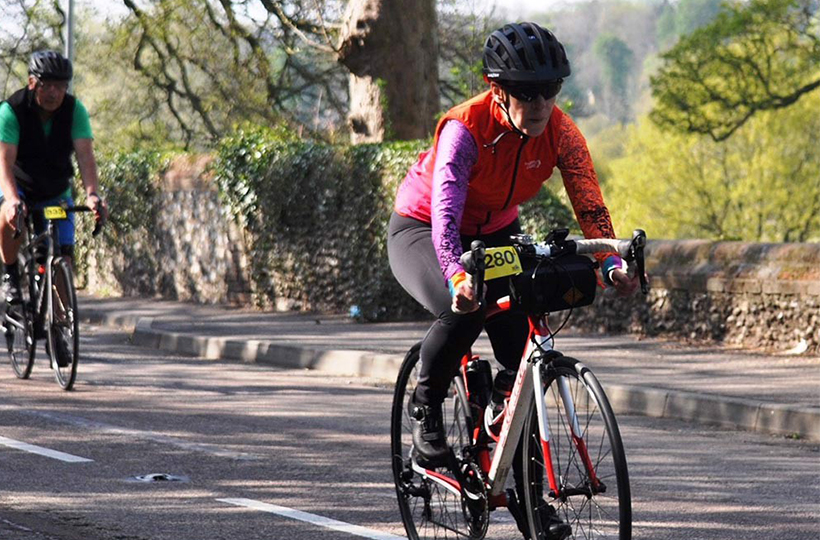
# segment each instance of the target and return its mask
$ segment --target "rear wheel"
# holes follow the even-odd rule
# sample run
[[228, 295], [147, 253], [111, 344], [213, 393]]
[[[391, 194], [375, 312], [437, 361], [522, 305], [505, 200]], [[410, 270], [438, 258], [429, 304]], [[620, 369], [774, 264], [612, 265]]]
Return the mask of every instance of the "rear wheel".
[[49, 353], [57, 382], [65, 390], [72, 390], [76, 378], [79, 355], [79, 326], [76, 305], [76, 295], [71, 267], [65, 259], [57, 259], [51, 266], [51, 276], [50, 301], [51, 311], [47, 334]]
[[[415, 389], [421, 365], [419, 356], [420, 344], [416, 344], [408, 353], [401, 367], [395, 389], [392, 409], [391, 428], [391, 447], [394, 478], [402, 520], [409, 539], [414, 540], [422, 539], [481, 538], [486, 534], [489, 515], [483, 476], [479, 469], [464, 459], [462, 472], [470, 492], [476, 492], [476, 496], [467, 500], [461, 496], [451, 471], [445, 466], [430, 471], [419, 467], [413, 459], [412, 429], [414, 420], [410, 416], [409, 403]], [[469, 410], [463, 386], [454, 382], [442, 408], [445, 429], [448, 442], [461, 462], [463, 448], [470, 445], [470, 429], [467, 425]]]
[[[534, 402], [525, 423], [524, 432], [526, 443], [522, 445], [525, 507], [533, 539], [546, 538], [546, 517], [552, 512], [546, 505], [551, 505], [572, 530], [570, 538], [589, 538], [627, 540], [631, 538], [631, 498], [626, 459], [620, 434], [614, 414], [603, 390], [591, 371], [574, 359], [563, 357], [554, 360], [543, 368], [545, 406], [550, 432], [549, 447], [558, 493], [553, 493], [546, 479], [546, 462], [539, 432], [539, 423]], [[564, 395], [570, 397], [576, 413], [582, 444], [573, 438]]]

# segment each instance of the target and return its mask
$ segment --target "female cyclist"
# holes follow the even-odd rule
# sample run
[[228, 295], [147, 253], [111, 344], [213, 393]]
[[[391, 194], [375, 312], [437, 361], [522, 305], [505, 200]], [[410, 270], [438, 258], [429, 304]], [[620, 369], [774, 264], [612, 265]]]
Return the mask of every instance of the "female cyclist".
[[[417, 459], [429, 467], [443, 465], [449, 453], [443, 426], [441, 406], [461, 360], [485, 326], [495, 357], [506, 369], [518, 369], [529, 326], [525, 314], [506, 312], [485, 322], [485, 311], [473, 293], [471, 280], [460, 264], [460, 254], [477, 238], [489, 247], [509, 245], [509, 237], [520, 232], [517, 205], [535, 196], [557, 166], [585, 238], [615, 238], [610, 216], [605, 205], [585, 140], [572, 120], [554, 104], [563, 81], [572, 72], [564, 48], [551, 32], [533, 23], [508, 24], [492, 33], [484, 44], [483, 71], [490, 89], [449, 110], [438, 123], [432, 149], [422, 153], [401, 184], [389, 225], [388, 252], [391, 269], [402, 287], [437, 318], [422, 341], [420, 374], [413, 400], [413, 442]], [[639, 281], [626, 275], [624, 262], [614, 253], [600, 256], [603, 280], [624, 295], [634, 293]], [[553, 514], [547, 516], [551, 539], [562, 539], [570, 534], [569, 526]], [[504, 281], [489, 282], [486, 292], [487, 304], [509, 293]], [[521, 475], [515, 472], [517, 485]]]

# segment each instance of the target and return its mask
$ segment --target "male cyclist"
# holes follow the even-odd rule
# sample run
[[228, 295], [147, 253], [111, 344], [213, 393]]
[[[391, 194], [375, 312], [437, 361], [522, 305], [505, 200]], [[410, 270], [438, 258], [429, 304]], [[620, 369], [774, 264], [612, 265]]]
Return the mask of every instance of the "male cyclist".
[[[4, 296], [7, 303], [18, 303], [21, 299], [17, 258], [22, 237], [14, 238], [16, 222], [19, 212], [26, 214], [29, 206], [33, 208], [61, 204], [73, 205], [71, 194], [71, 183], [74, 173], [71, 156], [75, 152], [86, 194], [87, 205], [92, 209], [97, 220], [105, 219], [107, 212], [106, 205], [98, 194], [98, 179], [96, 162], [93, 149], [93, 139], [88, 113], [80, 101], [67, 92], [73, 73], [71, 62], [59, 53], [52, 51], [37, 51], [30, 57], [28, 84], [0, 104], [0, 253], [3, 263], [3, 280]], [[61, 254], [69, 258], [73, 256], [74, 234], [74, 215], [69, 213], [69, 220], [59, 221], [57, 227]]]
[[[391, 269], [403, 288], [437, 318], [421, 343], [421, 371], [413, 399], [413, 443], [419, 461], [429, 466], [442, 466], [449, 452], [443, 427], [441, 406], [460, 361], [485, 326], [485, 311], [473, 292], [471, 280], [460, 264], [460, 256], [475, 238], [483, 240], [488, 247], [508, 245], [510, 236], [521, 232], [517, 205], [535, 196], [557, 166], [584, 235], [589, 238], [615, 238], [614, 231], [584, 138], [572, 120], [554, 104], [563, 82], [572, 72], [563, 46], [552, 33], [533, 23], [508, 24], [492, 33], [485, 43], [483, 57], [484, 74], [490, 89], [448, 111], [438, 123], [433, 148], [421, 155], [419, 161], [411, 167], [399, 189], [389, 226], [388, 252]], [[526, 341], [529, 326], [523, 313], [506, 312], [486, 322], [486, 328], [496, 359], [507, 369], [517, 369]], [[604, 282], [629, 295], [638, 286], [638, 277], [630, 278], [620, 257], [613, 253], [600, 256]], [[545, 504], [542, 518], [550, 540], [561, 540], [571, 534], [570, 526], [559, 519], [552, 507]], [[507, 285], [501, 280], [487, 283], [487, 305], [508, 293]], [[520, 499], [522, 491], [520, 471], [514, 471]], [[526, 525], [520, 525], [525, 537], [530, 537]]]

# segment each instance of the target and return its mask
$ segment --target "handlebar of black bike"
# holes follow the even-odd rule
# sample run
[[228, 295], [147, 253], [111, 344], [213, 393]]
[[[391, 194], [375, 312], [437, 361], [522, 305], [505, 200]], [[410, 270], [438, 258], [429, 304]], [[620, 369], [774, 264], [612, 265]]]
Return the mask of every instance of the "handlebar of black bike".
[[[18, 203], [14, 226], [15, 230], [12, 238], [16, 239], [19, 237], [22, 231], [24, 218], [23, 207], [23, 203]], [[77, 205], [64, 207], [63, 208], [67, 213], [88, 212], [94, 211], [89, 207], [85, 205]], [[95, 237], [100, 233], [105, 223], [105, 219], [103, 218], [95, 222], [95, 226], [92, 232], [92, 236]], [[41, 209], [36, 209], [41, 213], [44, 211]]]

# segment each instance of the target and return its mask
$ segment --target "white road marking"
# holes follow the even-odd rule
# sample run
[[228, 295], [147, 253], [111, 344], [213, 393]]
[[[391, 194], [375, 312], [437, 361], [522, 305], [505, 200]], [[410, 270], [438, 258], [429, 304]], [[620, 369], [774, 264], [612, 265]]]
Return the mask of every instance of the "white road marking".
[[76, 463], [93, 462], [93, 460], [61, 452], [15, 440], [0, 436], [0, 445], [51, 458], [70, 463]]
[[245, 507], [265, 512], [276, 514], [281, 516], [306, 522], [319, 526], [374, 540], [407, 540], [404, 537], [378, 531], [313, 514], [289, 508], [244, 498], [227, 498], [216, 500], [228, 504]]
[[32, 410], [27, 410], [20, 413], [32, 415], [58, 422], [81, 427], [103, 433], [130, 437], [141, 440], [146, 440], [179, 447], [187, 451], [205, 453], [225, 458], [240, 460], [257, 460], [259, 456], [242, 452], [238, 452], [224, 449], [212, 444], [194, 442], [153, 432], [119, 427], [117, 426], [60, 413]]

